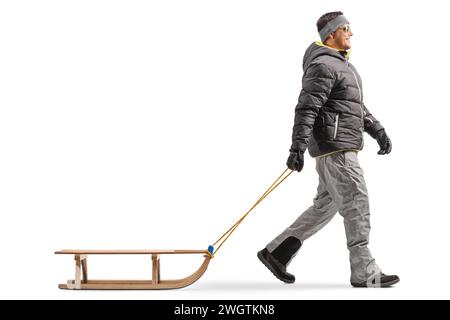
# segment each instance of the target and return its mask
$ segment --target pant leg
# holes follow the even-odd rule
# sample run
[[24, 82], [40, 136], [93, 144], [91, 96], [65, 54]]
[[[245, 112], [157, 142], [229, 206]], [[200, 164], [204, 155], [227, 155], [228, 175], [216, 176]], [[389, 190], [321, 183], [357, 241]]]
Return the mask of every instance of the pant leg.
[[338, 210], [344, 219], [344, 224], [346, 233], [351, 269], [351, 282], [357, 282], [366, 281], [381, 273], [381, 271], [377, 265], [368, 248], [370, 228], [370, 215], [368, 194], [362, 170], [357, 159], [357, 153], [353, 151], [347, 151], [334, 154], [327, 157], [326, 162], [325, 169], [322, 173], [328, 187], [330, 194], [334, 201], [338, 206]]
[[[300, 244], [324, 227], [335, 215], [337, 212], [337, 207], [334, 203], [332, 198], [327, 190], [325, 182], [321, 177], [319, 172], [319, 183], [317, 190], [317, 194], [313, 200], [313, 205], [306, 210], [297, 218], [295, 222], [269, 243], [266, 247], [270, 253], [276, 252], [283, 257], [281, 262], [287, 265], [295, 255], [297, 253], [289, 249], [289, 240], [293, 237], [299, 240]], [[316, 169], [318, 172], [322, 169], [321, 159], [316, 159]], [[281, 250], [286, 252], [277, 252]], [[299, 246], [295, 249], [299, 250]]]

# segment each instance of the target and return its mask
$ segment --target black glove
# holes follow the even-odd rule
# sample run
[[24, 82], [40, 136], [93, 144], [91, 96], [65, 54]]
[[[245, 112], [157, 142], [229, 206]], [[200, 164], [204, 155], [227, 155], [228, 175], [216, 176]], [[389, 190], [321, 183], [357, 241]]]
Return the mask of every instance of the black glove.
[[376, 140], [380, 147], [380, 149], [378, 152], [378, 154], [382, 155], [391, 153], [392, 148], [392, 144], [390, 139], [385, 132], [384, 128], [383, 130], [379, 130], [376, 134]]
[[298, 171], [299, 172], [303, 169], [304, 163], [304, 157], [302, 152], [296, 151], [291, 151], [286, 163], [289, 169]]

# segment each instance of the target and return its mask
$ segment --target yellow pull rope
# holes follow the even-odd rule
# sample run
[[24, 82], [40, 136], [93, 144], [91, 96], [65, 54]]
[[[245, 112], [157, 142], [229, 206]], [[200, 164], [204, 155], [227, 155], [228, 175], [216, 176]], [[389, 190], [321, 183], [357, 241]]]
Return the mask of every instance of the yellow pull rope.
[[[271, 185], [256, 202], [247, 212], [228, 229], [214, 244], [215, 247], [220, 241], [220, 244], [214, 252], [214, 254], [216, 254], [223, 244], [230, 236], [236, 229], [239, 225], [256, 206], [266, 197], [279, 185], [290, 175], [294, 172], [291, 170], [287, 168], [283, 172]], [[286, 174], [287, 171], [290, 171], [287, 175]]]

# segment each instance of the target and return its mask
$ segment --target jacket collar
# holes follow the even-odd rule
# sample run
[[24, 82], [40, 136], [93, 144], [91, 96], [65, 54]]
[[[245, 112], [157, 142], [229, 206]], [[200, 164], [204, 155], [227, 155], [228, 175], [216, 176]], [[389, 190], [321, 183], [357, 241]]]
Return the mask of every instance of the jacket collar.
[[337, 52], [343, 56], [346, 60], [349, 60], [349, 58], [351, 51], [349, 50], [339, 50], [331, 47], [327, 45], [320, 41], [316, 41], [315, 43], [320, 46], [328, 48]]

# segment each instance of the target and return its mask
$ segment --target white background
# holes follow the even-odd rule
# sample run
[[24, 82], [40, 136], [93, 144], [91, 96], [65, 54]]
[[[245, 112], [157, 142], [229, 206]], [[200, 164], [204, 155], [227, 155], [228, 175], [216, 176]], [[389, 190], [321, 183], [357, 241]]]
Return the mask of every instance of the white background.
[[[378, 1], [371, 4], [359, 1], [87, 1], [0, 1], [0, 31], [0, 297], [34, 299], [345, 299], [449, 298], [449, 258], [448, 153], [449, 116], [448, 9], [444, 1]], [[318, 38], [315, 22], [324, 12], [343, 10], [354, 30], [351, 60], [363, 78], [366, 105], [385, 127], [394, 144], [390, 156], [377, 156], [377, 143], [366, 134], [365, 150], [359, 154], [370, 193], [372, 218], [371, 250], [384, 272], [398, 274], [402, 281], [393, 289], [352, 289], [349, 283], [350, 271], [342, 219], [339, 215], [319, 233], [306, 242], [289, 269], [298, 278], [294, 285], [285, 285], [274, 278], [258, 261], [255, 254], [311, 204], [318, 183], [313, 161], [308, 155], [304, 171], [292, 175], [250, 215], [224, 246], [200, 281], [185, 289], [164, 291], [59, 291], [56, 285], [74, 277], [73, 259], [68, 256], [56, 256], [52, 252], [65, 248], [90, 249], [205, 249], [249, 207], [285, 168], [297, 98], [301, 88], [301, 62], [305, 49]], [[147, 257], [91, 257], [90, 276], [94, 278], [149, 278], [150, 264]], [[192, 274], [203, 258], [162, 258], [162, 277]]]

